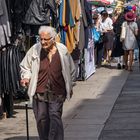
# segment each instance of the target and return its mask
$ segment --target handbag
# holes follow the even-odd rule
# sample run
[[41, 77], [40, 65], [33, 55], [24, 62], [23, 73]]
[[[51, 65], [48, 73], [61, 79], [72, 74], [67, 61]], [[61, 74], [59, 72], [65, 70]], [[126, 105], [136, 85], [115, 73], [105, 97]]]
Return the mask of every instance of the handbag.
[[120, 40], [121, 42], [124, 41], [124, 40], [126, 36], [126, 21], [122, 26], [121, 35], [120, 36]]

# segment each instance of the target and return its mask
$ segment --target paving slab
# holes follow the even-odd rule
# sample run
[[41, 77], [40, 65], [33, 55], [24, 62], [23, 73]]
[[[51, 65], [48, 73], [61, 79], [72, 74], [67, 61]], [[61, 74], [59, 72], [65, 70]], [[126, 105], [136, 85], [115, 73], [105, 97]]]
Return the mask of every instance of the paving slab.
[[[95, 125], [87, 124], [83, 125], [81, 124], [79, 125], [75, 124], [73, 125], [67, 125], [69, 126], [65, 129], [65, 133], [66, 137], [70, 137], [72, 136], [76, 138], [74, 139], [81, 138], [95, 137], [94, 138], [96, 137], [96, 139], [99, 135], [102, 129], [102, 126], [100, 125]], [[88, 134], [87, 132], [88, 129]]]

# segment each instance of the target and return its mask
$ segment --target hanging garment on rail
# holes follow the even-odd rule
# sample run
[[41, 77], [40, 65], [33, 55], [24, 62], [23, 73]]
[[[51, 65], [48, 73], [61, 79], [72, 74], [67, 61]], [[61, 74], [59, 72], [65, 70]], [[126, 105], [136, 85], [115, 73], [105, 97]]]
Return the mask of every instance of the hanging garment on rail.
[[10, 44], [11, 31], [8, 17], [7, 8], [5, 0], [0, 0], [0, 47], [3, 46], [5, 46], [7, 43]]
[[[61, 31], [61, 43], [65, 44], [67, 47], [69, 52], [71, 53], [75, 47], [74, 39], [73, 34], [73, 29], [75, 25], [74, 20], [72, 16], [71, 7], [70, 9], [70, 4], [69, 0], [63, 0], [60, 5], [60, 9], [59, 18], [61, 29], [60, 27]], [[64, 41], [66, 42], [63, 42]]]
[[55, 16], [57, 11], [56, 9], [57, 9], [55, 0], [24, 0], [26, 1], [25, 6], [24, 6], [26, 10], [25, 11], [25, 16], [23, 20], [23, 23], [31, 25], [44, 25], [50, 23], [51, 23], [51, 17], [50, 19], [51, 14], [51, 10]]
[[1, 84], [1, 93], [13, 93], [13, 97], [14, 96], [18, 95], [18, 91], [19, 93], [21, 89], [20, 82], [20, 70], [19, 65], [25, 54], [23, 51], [20, 51], [20, 47], [12, 46], [13, 45], [9, 46], [4, 49], [0, 52], [1, 57], [0, 61], [1, 67], [1, 74], [0, 72], [1, 76], [0, 78]]
[[25, 55], [24, 49], [18, 43], [18, 46], [10, 45], [5, 46], [7, 47], [1, 48], [0, 49], [0, 97], [2, 97], [2, 102], [3, 100], [2, 108], [5, 113], [6, 111], [7, 116], [5, 117], [12, 117], [13, 115], [13, 99], [25, 99], [25, 97], [27, 97], [23, 89], [20, 85], [20, 69], [19, 65]]
[[[2, 91], [2, 78], [0, 78], [0, 97], [1, 97]], [[1, 75], [2, 73], [2, 65], [1, 61], [0, 62], [0, 77], [3, 75]], [[1, 60], [1, 52], [0, 53], [0, 60]]]

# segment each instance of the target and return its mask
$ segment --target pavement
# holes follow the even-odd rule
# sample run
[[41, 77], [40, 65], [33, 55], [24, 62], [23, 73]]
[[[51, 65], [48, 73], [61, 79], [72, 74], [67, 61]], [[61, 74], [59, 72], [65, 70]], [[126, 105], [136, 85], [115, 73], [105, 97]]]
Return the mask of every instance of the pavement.
[[[63, 120], [65, 135], [65, 140], [140, 140], [140, 72], [137, 62], [134, 66], [134, 71], [130, 72], [123, 70], [119, 70], [114, 67], [108, 68], [102, 67], [95, 72], [90, 78], [85, 81], [78, 81], [74, 89], [74, 94], [71, 100], [64, 103], [63, 116], [62, 118]], [[26, 140], [26, 115], [24, 107], [26, 103], [20, 102], [15, 104], [15, 108], [14, 111], [15, 113], [13, 118], [6, 119], [0, 120], [0, 140]], [[28, 109], [29, 126], [29, 130], [30, 140], [38, 140], [38, 134], [36, 129], [36, 125], [32, 109]]]
[[99, 140], [140, 140], [140, 70], [138, 66], [135, 66], [133, 72], [129, 74], [125, 84], [123, 87], [121, 92], [115, 103], [110, 115], [107, 121], [106, 122], [101, 134]]

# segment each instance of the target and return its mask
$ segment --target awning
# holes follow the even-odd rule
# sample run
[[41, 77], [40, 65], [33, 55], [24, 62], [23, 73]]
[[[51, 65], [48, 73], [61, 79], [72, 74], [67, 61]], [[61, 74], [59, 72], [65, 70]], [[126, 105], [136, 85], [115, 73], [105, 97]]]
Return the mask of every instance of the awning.
[[110, 2], [106, 0], [86, 0], [89, 2], [94, 5], [104, 6], [109, 5], [110, 5]]

